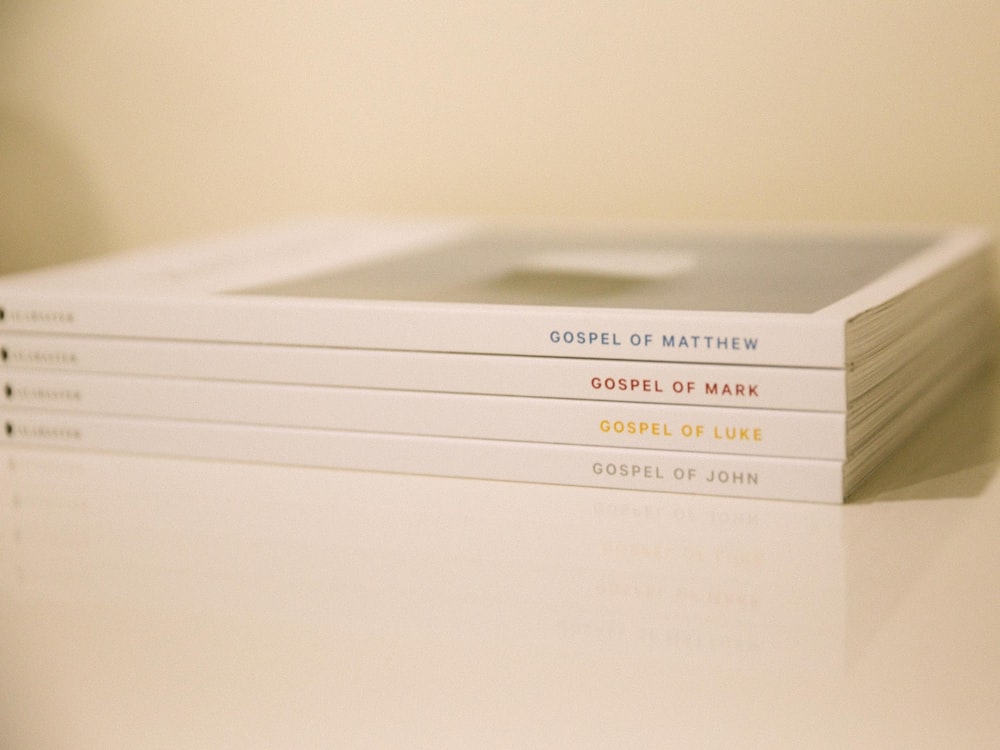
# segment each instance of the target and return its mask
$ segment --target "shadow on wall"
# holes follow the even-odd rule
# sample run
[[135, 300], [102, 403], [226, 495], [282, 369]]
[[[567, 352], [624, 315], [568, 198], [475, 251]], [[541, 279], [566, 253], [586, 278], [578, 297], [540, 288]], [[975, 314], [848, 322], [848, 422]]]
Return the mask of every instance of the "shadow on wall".
[[23, 270], [96, 253], [110, 246], [93, 186], [79, 157], [64, 138], [41, 122], [0, 104], [0, 273]]

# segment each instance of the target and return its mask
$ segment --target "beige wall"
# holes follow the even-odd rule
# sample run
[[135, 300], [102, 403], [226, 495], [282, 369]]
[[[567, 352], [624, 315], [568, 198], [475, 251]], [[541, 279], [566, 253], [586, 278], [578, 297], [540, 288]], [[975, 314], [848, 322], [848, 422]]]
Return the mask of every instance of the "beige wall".
[[562, 2], [354, 1], [141, 3], [131, 0], [0, 1], [0, 269], [305, 214], [366, 213], [634, 216], [686, 219], [871, 220], [972, 221], [1000, 227], [1000, 8], [996, 0], [940, 2]]

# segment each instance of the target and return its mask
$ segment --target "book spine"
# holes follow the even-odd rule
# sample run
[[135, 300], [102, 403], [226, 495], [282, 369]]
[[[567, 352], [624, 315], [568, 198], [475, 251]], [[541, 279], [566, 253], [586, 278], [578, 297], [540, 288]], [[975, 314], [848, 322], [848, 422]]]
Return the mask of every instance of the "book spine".
[[843, 322], [836, 317], [755, 313], [733, 314], [711, 312], [612, 310], [464, 304], [311, 300], [230, 295], [144, 296], [137, 293], [112, 297], [94, 297], [53, 289], [41, 294], [0, 287], [0, 332], [20, 332], [369, 349], [751, 365], [844, 368], [845, 334]]
[[562, 358], [387, 351], [294, 346], [258, 345], [38, 335], [8, 333], [0, 336], [0, 368], [136, 375], [454, 393], [467, 393], [593, 400], [820, 411], [846, 411], [845, 371], [822, 368], [787, 368]]
[[94, 451], [277, 464], [422, 475], [676, 493], [837, 503], [843, 501], [841, 461], [757, 457], [453, 438], [419, 437], [390, 434], [97, 416], [62, 413], [0, 412], [4, 441], [7, 445], [78, 449]]
[[767, 410], [457, 394], [446, 394], [315, 386], [302, 386], [124, 376], [23, 372], [5, 378], [3, 400], [11, 408], [295, 427], [518, 441], [840, 460], [846, 458], [846, 417], [839, 413]]

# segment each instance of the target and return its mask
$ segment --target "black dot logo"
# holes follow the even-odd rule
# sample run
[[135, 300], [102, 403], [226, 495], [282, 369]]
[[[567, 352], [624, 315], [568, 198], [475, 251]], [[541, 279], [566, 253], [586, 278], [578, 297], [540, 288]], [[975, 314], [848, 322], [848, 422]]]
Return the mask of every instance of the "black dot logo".
[[5, 423], [5, 432], [7, 436], [11, 436], [14, 430], [13, 424], [9, 421]]
[[5, 385], [4, 392], [7, 399], [11, 399], [13, 395], [13, 391], [12, 387], [9, 383]]
[[0, 307], [0, 322], [4, 321], [5, 317], [5, 311], [3, 307]]
[[8, 350], [3, 346], [0, 350], [0, 359], [5, 363], [8, 359], [9, 355]]

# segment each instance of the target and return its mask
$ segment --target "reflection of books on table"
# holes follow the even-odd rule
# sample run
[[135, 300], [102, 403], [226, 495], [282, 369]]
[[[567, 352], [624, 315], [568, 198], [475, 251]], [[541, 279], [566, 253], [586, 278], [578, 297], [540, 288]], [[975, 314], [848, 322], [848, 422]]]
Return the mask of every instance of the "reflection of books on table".
[[[197, 444], [212, 448], [207, 457], [306, 464], [325, 441], [324, 466], [576, 484], [606, 484], [607, 479], [562, 469], [556, 456], [586, 455], [590, 465], [651, 468], [722, 453], [741, 466], [752, 457], [768, 456], [759, 473], [773, 475], [784, 461], [785, 490], [728, 486], [720, 494], [840, 501], [989, 356], [993, 338], [992, 258], [985, 236], [975, 231], [904, 230], [684, 232], [641, 226], [566, 227], [336, 221], [185, 246], [132, 253], [0, 280], [0, 351], [5, 381], [4, 428], [11, 443], [191, 455]], [[794, 485], [799, 468], [823, 465], [821, 483]], [[677, 490], [676, 483], [637, 483], [651, 489]], [[175, 441], [200, 429], [215, 438]], [[590, 459], [596, 445], [607, 457]]]
[[0, 483], [7, 495], [0, 511], [0, 589], [9, 601], [84, 603], [89, 612], [147, 611], [152, 615], [284, 619], [298, 627], [354, 634], [391, 634], [417, 646], [428, 637], [480, 649], [483, 629], [526, 648], [615, 654], [712, 666], [766, 665], [775, 669], [841, 669], [860, 653], [890, 606], [880, 607], [878, 598], [905, 589], [960, 517], [949, 502], [925, 509], [918, 524], [902, 503], [852, 514], [813, 504], [771, 503], [739, 499], [534, 487], [457, 480], [452, 493], [441, 480], [270, 465], [17, 448], [0, 449]]

